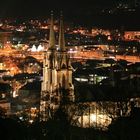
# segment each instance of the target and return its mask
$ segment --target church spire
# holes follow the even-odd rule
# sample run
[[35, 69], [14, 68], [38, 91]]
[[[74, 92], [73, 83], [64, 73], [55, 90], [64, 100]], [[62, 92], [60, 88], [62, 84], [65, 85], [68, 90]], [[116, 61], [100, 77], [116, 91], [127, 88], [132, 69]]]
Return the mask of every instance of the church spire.
[[55, 47], [55, 40], [54, 27], [53, 15], [53, 11], [51, 11], [51, 21], [50, 28], [49, 41], [49, 48], [51, 48], [51, 49]]
[[64, 30], [63, 19], [62, 12], [60, 18], [60, 23], [59, 36], [59, 49], [63, 51], [65, 51], [65, 43], [64, 34]]

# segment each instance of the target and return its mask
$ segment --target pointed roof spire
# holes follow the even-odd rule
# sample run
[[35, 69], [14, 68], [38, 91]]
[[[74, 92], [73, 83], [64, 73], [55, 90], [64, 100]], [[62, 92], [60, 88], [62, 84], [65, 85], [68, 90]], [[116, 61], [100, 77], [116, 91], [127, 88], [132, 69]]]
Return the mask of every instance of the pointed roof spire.
[[51, 11], [51, 19], [50, 28], [49, 41], [49, 48], [54, 48], [55, 46], [55, 40], [54, 27], [53, 15], [53, 11]]
[[63, 51], [65, 51], [65, 45], [64, 32], [63, 18], [62, 12], [61, 11], [60, 19], [60, 23], [59, 36], [59, 49]]

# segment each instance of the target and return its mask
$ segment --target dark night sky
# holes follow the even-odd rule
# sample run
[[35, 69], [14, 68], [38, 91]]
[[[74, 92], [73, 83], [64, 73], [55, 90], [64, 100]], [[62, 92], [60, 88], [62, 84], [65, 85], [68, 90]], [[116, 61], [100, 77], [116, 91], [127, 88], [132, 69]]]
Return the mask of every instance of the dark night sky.
[[53, 10], [55, 14], [55, 15], [59, 15], [60, 11], [62, 10], [66, 19], [67, 20], [72, 21], [76, 21], [76, 20], [81, 23], [83, 23], [95, 25], [108, 25], [106, 26], [114, 25], [118, 25], [125, 26], [126, 24], [132, 26], [138, 26], [138, 29], [140, 24], [140, 19], [137, 17], [140, 17], [139, 11], [135, 16], [135, 14], [131, 15], [117, 15], [119, 16], [113, 15], [98, 15], [96, 12], [103, 8], [115, 7], [114, 6], [120, 1], [126, 2], [127, 3], [135, 1], [133, 0], [1, 0], [0, 7], [0, 17], [5, 18], [11, 17], [22, 18], [48, 18], [48, 15], [50, 15], [50, 11]]
[[91, 10], [96, 8], [97, 7], [105, 7], [114, 5], [118, 0], [1, 0], [0, 7], [0, 14], [1, 18], [3, 16], [39, 16], [45, 15], [49, 10], [53, 9], [57, 10], [61, 10], [61, 9], [67, 13], [71, 13], [79, 11], [81, 12], [91, 9]]

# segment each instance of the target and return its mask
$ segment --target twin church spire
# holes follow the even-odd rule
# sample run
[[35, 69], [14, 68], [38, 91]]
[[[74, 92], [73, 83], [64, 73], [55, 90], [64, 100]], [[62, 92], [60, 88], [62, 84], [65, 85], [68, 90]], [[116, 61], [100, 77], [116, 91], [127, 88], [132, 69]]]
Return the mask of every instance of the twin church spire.
[[[62, 13], [61, 12], [60, 21], [59, 36], [58, 44], [59, 48], [58, 49], [62, 51], [65, 51], [65, 45], [64, 32], [63, 17]], [[55, 40], [54, 25], [53, 12], [51, 12], [51, 16], [50, 27], [49, 42], [49, 49], [55, 49]]]

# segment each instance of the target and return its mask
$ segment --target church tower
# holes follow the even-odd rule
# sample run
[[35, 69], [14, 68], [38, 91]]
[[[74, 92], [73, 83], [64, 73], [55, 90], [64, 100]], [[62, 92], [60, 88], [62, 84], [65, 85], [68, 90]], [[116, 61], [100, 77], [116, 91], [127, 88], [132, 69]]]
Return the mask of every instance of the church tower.
[[42, 121], [46, 121], [50, 118], [54, 116], [53, 115], [58, 108], [59, 108], [60, 104], [67, 104], [74, 101], [74, 88], [72, 82], [72, 69], [70, 61], [70, 58], [66, 48], [65, 45], [64, 32], [62, 15], [60, 20], [59, 39], [59, 45], [58, 43], [59, 48], [57, 50], [55, 43], [54, 25], [53, 20], [53, 15], [51, 12], [50, 36], [49, 34], [49, 46], [48, 51], [44, 53], [43, 72], [43, 79], [41, 91], [40, 111], [40, 120]]
[[59, 40], [57, 56], [58, 67], [57, 72], [58, 70], [58, 74], [57, 76], [58, 82], [60, 86], [59, 88], [61, 88], [62, 97], [61, 102], [65, 104], [66, 103], [70, 101], [74, 101], [74, 87], [72, 83], [72, 68], [70, 60], [70, 54], [69, 56], [68, 51], [66, 47], [65, 46], [64, 31], [63, 22], [63, 18], [61, 14], [60, 21], [59, 36]]

